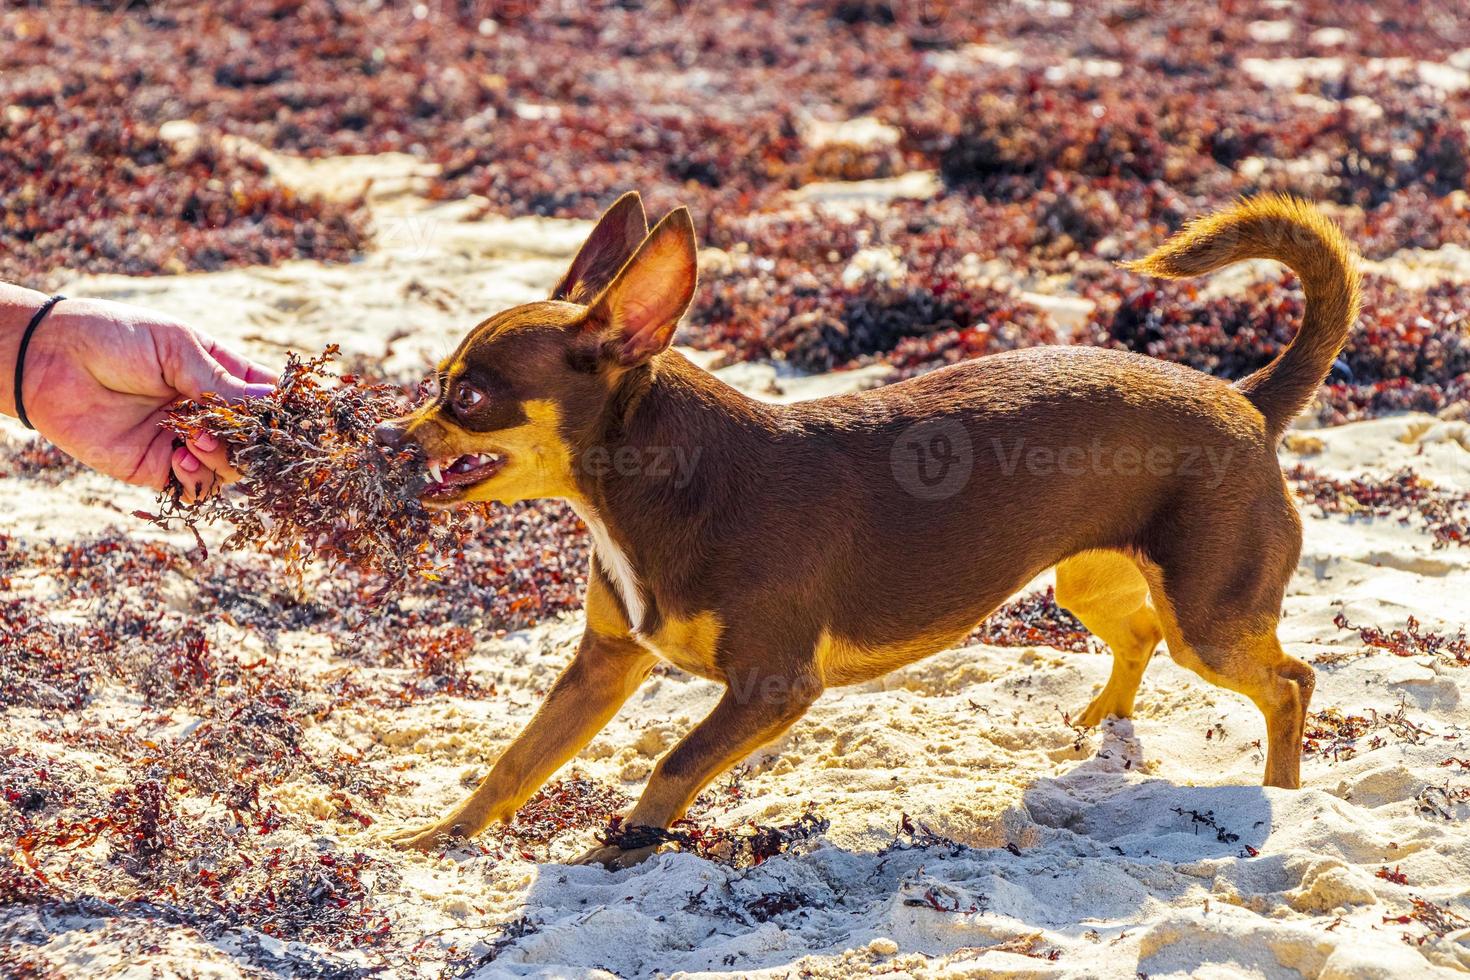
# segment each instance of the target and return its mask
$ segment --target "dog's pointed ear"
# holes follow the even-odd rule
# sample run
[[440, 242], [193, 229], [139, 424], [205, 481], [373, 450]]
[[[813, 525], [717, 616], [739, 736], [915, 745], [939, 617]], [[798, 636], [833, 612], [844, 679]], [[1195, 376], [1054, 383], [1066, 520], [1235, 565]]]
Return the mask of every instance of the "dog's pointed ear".
[[697, 261], [694, 225], [688, 208], [680, 207], [661, 220], [603, 293], [591, 305], [587, 325], [603, 338], [603, 348], [624, 368], [639, 365], [671, 345], [678, 322], [691, 304], [697, 282]]
[[648, 235], [648, 225], [641, 198], [635, 190], [623, 195], [605, 211], [580, 249], [563, 278], [552, 291], [550, 299], [586, 303], [605, 289]]

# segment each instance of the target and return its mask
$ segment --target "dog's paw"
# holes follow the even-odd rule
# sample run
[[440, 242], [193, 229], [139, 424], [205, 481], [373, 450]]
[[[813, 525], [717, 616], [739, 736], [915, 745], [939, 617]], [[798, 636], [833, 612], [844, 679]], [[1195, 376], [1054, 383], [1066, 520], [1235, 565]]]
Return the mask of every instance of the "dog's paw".
[[431, 853], [443, 850], [458, 842], [462, 842], [470, 836], [462, 822], [454, 821], [439, 821], [426, 826], [403, 828], [386, 836], [385, 841], [398, 850], [414, 850], [425, 853]]
[[630, 868], [650, 858], [657, 852], [659, 845], [653, 844], [642, 847], [627, 849], [609, 845], [594, 847], [568, 863], [575, 865], [600, 865], [608, 870], [613, 871]]
[[1106, 709], [1093, 703], [1071, 716], [1069, 721], [1070, 727], [1077, 729], [1089, 729], [1098, 727], [1107, 716]]

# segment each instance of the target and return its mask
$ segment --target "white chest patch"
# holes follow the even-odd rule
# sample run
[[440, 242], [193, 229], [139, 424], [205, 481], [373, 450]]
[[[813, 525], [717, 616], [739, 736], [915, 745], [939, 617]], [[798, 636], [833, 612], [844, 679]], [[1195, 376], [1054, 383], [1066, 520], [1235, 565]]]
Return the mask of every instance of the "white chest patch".
[[644, 618], [645, 607], [637, 574], [626, 554], [612, 538], [603, 522], [591, 510], [572, 503], [572, 508], [587, 526], [592, 537], [599, 564], [616, 588], [626, 610], [635, 635]]

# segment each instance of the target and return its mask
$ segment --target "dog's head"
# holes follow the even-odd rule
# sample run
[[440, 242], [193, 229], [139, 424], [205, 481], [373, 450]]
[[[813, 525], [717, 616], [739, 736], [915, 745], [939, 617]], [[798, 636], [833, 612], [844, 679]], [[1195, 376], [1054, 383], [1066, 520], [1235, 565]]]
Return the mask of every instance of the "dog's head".
[[425, 502], [433, 507], [492, 500], [508, 503], [532, 498], [574, 496], [578, 449], [594, 437], [621, 385], [670, 345], [678, 322], [690, 303], [696, 284], [695, 237], [690, 213], [680, 207], [649, 230], [641, 201], [635, 192], [622, 196], [601, 218], [548, 300], [511, 308], [480, 323], [438, 369], [439, 393], [409, 414], [380, 426], [378, 440], [395, 448], [417, 443], [426, 458]]

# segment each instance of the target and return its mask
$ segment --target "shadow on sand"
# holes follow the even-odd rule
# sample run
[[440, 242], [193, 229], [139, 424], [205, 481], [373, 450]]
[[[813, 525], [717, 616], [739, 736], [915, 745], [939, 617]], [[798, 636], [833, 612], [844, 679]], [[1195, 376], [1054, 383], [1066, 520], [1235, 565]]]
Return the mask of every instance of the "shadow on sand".
[[[1270, 865], [1272, 857], [1255, 858], [1271, 831], [1272, 804], [1261, 786], [1190, 787], [1138, 775], [1139, 747], [1129, 722], [1114, 722], [1096, 753], [1060, 776], [1037, 779], [1007, 823], [1008, 847], [975, 848], [923, 833], [856, 850], [823, 841], [748, 869], [734, 870], [685, 854], [664, 854], [627, 872], [544, 864], [526, 893], [523, 915], [472, 975], [476, 977], [604, 969], [622, 976], [649, 976], [659, 972], [783, 970], [807, 955], [864, 951], [876, 937], [892, 938], [903, 952], [977, 957], [974, 967], [1048, 975], [1062, 969], [1075, 972], [1086, 949], [1048, 960], [1050, 950], [1138, 937], [1146, 910], [1210, 884], [1210, 861], [1239, 859]], [[1030, 949], [1014, 952], [1017, 939], [1039, 934]], [[1284, 873], [1261, 868], [1268, 879]], [[985, 952], [1001, 943], [1008, 952]]]

